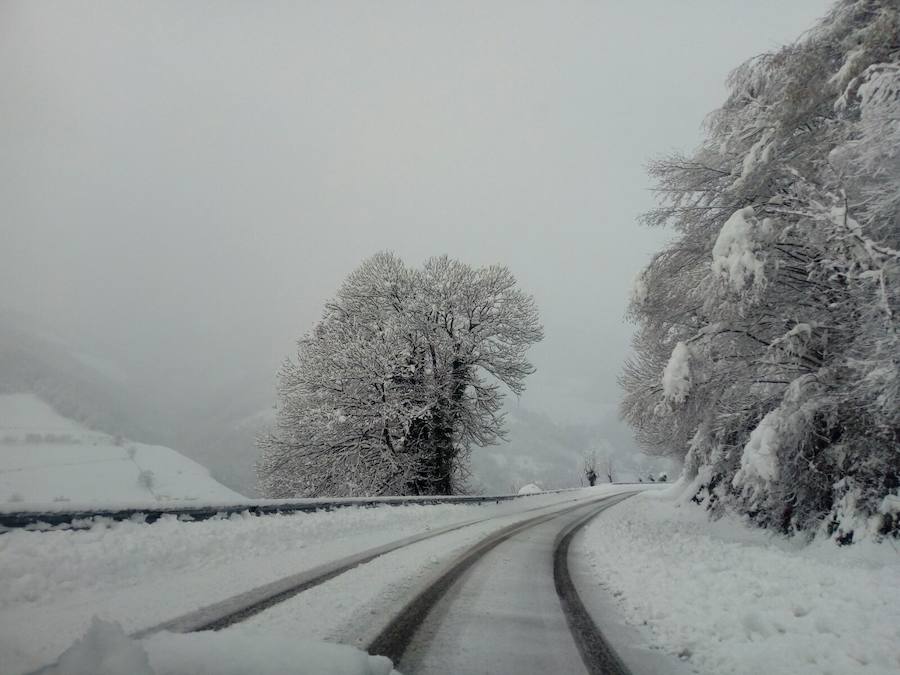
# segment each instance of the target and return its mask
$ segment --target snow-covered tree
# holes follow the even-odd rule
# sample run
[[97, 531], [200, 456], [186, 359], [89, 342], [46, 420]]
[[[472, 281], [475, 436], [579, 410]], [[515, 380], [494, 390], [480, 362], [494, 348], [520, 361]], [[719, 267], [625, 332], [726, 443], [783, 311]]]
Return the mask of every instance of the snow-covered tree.
[[900, 484], [900, 347], [897, 334], [900, 305], [900, 7], [890, 0], [840, 0], [820, 23], [797, 43], [747, 61], [730, 75], [731, 93], [724, 106], [709, 117], [706, 140], [693, 155], [667, 157], [650, 165], [662, 197], [660, 207], [644, 216], [647, 225], [673, 225], [679, 238], [655, 256], [636, 282], [630, 312], [639, 325], [634, 357], [625, 368], [623, 416], [634, 426], [641, 442], [656, 453], [682, 456], [695, 499], [716, 508], [729, 506], [750, 515], [759, 524], [789, 531], [823, 527], [837, 539], [848, 542], [863, 522], [883, 534], [899, 532], [898, 514], [885, 506]]
[[260, 481], [264, 493], [271, 496], [413, 494], [449, 494], [460, 489], [465, 479], [470, 446], [492, 444], [503, 435], [502, 386], [518, 394], [524, 390], [524, 378], [534, 370], [525, 355], [529, 346], [543, 337], [533, 298], [517, 289], [513, 275], [503, 266], [473, 268], [446, 257], [429, 259], [421, 269], [411, 269], [391, 253], [380, 253], [365, 261], [345, 282], [312, 332], [299, 341], [297, 361], [287, 361], [280, 372], [279, 405], [276, 429], [261, 440]]

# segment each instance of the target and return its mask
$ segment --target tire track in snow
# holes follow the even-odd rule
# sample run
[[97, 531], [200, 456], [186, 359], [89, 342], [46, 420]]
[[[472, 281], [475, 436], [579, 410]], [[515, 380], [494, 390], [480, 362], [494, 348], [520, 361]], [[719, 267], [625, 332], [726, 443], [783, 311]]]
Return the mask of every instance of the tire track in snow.
[[385, 656], [398, 665], [428, 616], [439, 602], [457, 585], [470, 570], [490, 552], [513, 537], [529, 529], [579, 510], [594, 507], [583, 517], [565, 524], [555, 538], [553, 556], [553, 581], [567, 625], [589, 675], [629, 675], [629, 671], [611, 648], [591, 618], [579, 597], [568, 571], [568, 554], [570, 542], [577, 532], [599, 513], [631, 496], [627, 494], [604, 497], [586, 505], [582, 503], [510, 525], [484, 538], [466, 551], [436, 580], [410, 601], [381, 631], [368, 646], [369, 653]]
[[628, 675], [629, 671], [598, 629], [579, 595], [571, 577], [568, 564], [568, 555], [571, 542], [575, 535], [603, 510], [622, 500], [618, 500], [589, 513], [581, 519], [563, 529], [558, 536], [554, 550], [553, 561], [554, 584], [561, 603], [569, 628], [581, 655], [583, 661], [590, 675]]
[[[467, 521], [414, 535], [315, 567], [309, 570], [274, 581], [164, 622], [132, 633], [133, 638], [142, 638], [161, 631], [184, 633], [208, 630], [220, 630], [241, 622], [299, 594], [379, 557], [416, 543], [498, 518], [509, 517], [512, 513]], [[524, 513], [558, 507], [559, 503], [529, 508], [518, 513]]]

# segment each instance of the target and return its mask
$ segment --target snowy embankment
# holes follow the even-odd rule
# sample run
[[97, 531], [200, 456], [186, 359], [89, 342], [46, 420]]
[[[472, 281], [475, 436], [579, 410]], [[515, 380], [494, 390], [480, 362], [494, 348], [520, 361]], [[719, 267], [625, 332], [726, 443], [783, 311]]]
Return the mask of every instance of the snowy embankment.
[[27, 509], [33, 505], [50, 503], [59, 508], [96, 503], [112, 504], [151, 503], [200, 500], [226, 502], [243, 501], [244, 497], [215, 481], [206, 468], [167, 447], [146, 445], [92, 430], [75, 421], [60, 415], [34, 394], [0, 394], [0, 502], [8, 508]]
[[211, 632], [184, 635], [164, 633], [142, 640], [130, 639], [118, 624], [95, 619], [86, 633], [62, 654], [57, 663], [38, 671], [38, 675], [200, 675], [282, 675], [289, 672], [295, 675], [389, 675], [394, 672], [390, 659], [371, 655], [349, 646], [300, 640], [293, 636], [239, 635]]
[[[536, 495], [498, 504], [410, 506], [367, 509], [347, 508], [336, 511], [260, 517], [245, 515], [187, 523], [168, 516], [151, 525], [133, 522], [99, 523], [89, 530], [37, 532], [15, 530], [0, 536], [0, 648], [4, 673], [24, 673], [53, 661], [86, 632], [94, 616], [119, 623], [128, 634], [286, 576], [429, 529], [496, 516], [494, 520], [438, 537], [369, 563], [350, 577], [362, 580], [352, 596], [321, 587], [326, 600], [307, 624], [299, 625], [293, 616], [289, 638], [323, 639], [322, 626], [351, 621], [365, 593], [371, 593], [375, 612], [381, 599], [378, 590], [387, 585], [402, 595], [404, 584], [432, 564], [432, 557], [465, 545], [515, 519], [528, 517], [524, 510], [602, 494], [600, 488], [565, 493]], [[312, 590], [295, 599], [307, 606]], [[331, 584], [347, 584], [343, 574]], [[270, 627], [262, 627], [260, 634], [274, 634]]]
[[702, 508], [678, 501], [676, 489], [639, 495], [605, 512], [586, 529], [573, 552], [587, 557], [595, 578], [615, 597], [626, 621], [637, 628], [647, 644], [679, 657], [700, 675], [784, 674], [882, 675], [900, 673], [900, 553], [893, 542], [863, 542], [842, 548], [827, 540], [805, 545], [749, 527], [730, 515], [712, 523]]

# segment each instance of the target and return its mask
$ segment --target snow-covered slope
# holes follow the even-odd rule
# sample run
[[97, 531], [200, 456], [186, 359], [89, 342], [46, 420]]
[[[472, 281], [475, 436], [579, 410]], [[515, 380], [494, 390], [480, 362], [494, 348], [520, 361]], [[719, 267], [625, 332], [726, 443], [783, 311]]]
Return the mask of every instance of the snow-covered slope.
[[63, 416], [33, 394], [2, 394], [0, 398], [0, 502], [44, 503], [49, 502], [142, 503], [173, 500], [204, 500], [227, 501], [244, 499], [241, 495], [216, 482], [204, 467], [167, 447], [137, 443], [91, 430], [79, 423]]
[[102, 332], [73, 333], [31, 316], [0, 307], [0, 394], [33, 393], [62, 415], [93, 429], [151, 445], [161, 445], [173, 448], [208, 468], [216, 480], [239, 492], [249, 495], [255, 490], [255, 438], [266, 426], [253, 414], [270, 408], [274, 393], [274, 381], [270, 370], [236, 374], [226, 371], [188, 386], [185, 373], [175, 374], [169, 364], [157, 369], [167, 375], [151, 374], [146, 366], [129, 357], [127, 346], [117, 343]]

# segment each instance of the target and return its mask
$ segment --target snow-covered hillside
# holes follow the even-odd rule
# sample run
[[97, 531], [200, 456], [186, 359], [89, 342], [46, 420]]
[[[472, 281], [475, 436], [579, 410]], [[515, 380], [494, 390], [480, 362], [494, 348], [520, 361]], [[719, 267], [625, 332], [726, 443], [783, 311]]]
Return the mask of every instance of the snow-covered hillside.
[[255, 439], [265, 426], [254, 414], [270, 408], [273, 388], [271, 373], [268, 369], [249, 375], [219, 374], [214, 378], [202, 378], [195, 389], [184, 382], [184, 374], [175, 382], [171, 368], [162, 368], [169, 376], [151, 375], [129, 356], [126, 347], [112, 343], [103, 336], [66, 331], [33, 316], [0, 308], [0, 394], [33, 393], [60, 414], [93, 429], [147, 444], [178, 448], [179, 452], [208, 468], [217, 481], [243, 494], [251, 495], [255, 488]]
[[0, 394], [0, 503], [92, 502], [119, 503], [177, 500], [240, 500], [244, 497], [213, 480], [206, 468], [167, 447], [142, 444], [91, 430], [79, 423], [63, 416], [33, 394]]

